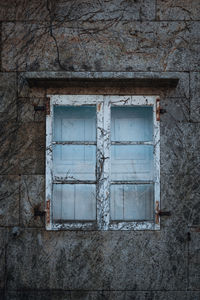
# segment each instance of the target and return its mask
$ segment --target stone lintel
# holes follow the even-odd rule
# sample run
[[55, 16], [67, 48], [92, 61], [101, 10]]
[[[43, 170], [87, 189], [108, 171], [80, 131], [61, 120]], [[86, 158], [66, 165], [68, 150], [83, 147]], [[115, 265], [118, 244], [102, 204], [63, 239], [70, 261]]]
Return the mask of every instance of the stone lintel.
[[71, 87], [120, 87], [143, 87], [174, 88], [178, 85], [179, 78], [172, 73], [168, 72], [128, 72], [26, 72], [25, 77], [30, 87], [56, 88]]

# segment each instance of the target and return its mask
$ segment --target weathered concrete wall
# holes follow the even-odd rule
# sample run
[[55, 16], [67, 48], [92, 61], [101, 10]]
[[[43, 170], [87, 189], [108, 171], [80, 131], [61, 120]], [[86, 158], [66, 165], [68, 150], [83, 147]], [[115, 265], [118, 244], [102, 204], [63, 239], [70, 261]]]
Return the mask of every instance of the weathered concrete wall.
[[[52, 1], [0, 0], [0, 28], [1, 32], [0, 73], [0, 179], [0, 298], [9, 300], [26, 299], [127, 299], [170, 299], [195, 300], [200, 298], [200, 143], [200, 2], [196, 0], [173, 1], [167, 0], [102, 0], [98, 1], [82, 0], [72, 1], [62, 0]], [[161, 118], [161, 205], [163, 210], [171, 211], [171, 217], [162, 217], [160, 232], [119, 232], [80, 232], [76, 231], [54, 232], [45, 232], [43, 216], [34, 218], [34, 207], [44, 208], [45, 123], [44, 112], [34, 112], [34, 104], [42, 105], [47, 92], [74, 93], [74, 88], [56, 90], [37, 88], [29, 89], [24, 75], [32, 71], [87, 71], [160, 72], [169, 72], [180, 79], [176, 89], [142, 88], [104, 90], [104, 93], [161, 94], [161, 106], [168, 111]], [[79, 88], [75, 93], [99, 93], [103, 91], [94, 88], [89, 90]]]

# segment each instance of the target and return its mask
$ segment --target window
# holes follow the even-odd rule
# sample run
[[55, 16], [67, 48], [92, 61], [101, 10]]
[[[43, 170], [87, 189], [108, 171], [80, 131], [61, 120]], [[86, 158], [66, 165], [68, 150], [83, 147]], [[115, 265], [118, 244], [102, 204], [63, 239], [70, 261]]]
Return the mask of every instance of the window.
[[157, 114], [159, 103], [156, 96], [119, 96], [81, 95], [50, 95], [49, 111], [47, 114], [46, 125], [47, 136], [46, 141], [46, 204], [47, 213], [46, 218], [46, 229], [55, 229], [130, 230], [159, 229], [159, 222], [158, 211], [160, 199], [160, 141], [159, 122]]

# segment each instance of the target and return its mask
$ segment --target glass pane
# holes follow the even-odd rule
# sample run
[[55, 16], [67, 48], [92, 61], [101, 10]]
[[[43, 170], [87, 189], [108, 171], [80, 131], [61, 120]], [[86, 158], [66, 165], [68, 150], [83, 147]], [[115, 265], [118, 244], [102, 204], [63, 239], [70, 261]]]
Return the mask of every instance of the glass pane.
[[114, 180], [153, 180], [153, 146], [149, 145], [111, 145], [111, 179]]
[[111, 219], [114, 220], [153, 220], [153, 212], [154, 208], [153, 201], [154, 196], [153, 195], [153, 184], [139, 185], [132, 185], [111, 185]]
[[153, 107], [111, 107], [111, 140], [114, 141], [152, 141], [153, 137]]
[[96, 146], [90, 145], [55, 145], [53, 149], [53, 170], [54, 176], [61, 176], [69, 180], [77, 179], [82, 180], [95, 180], [96, 176], [95, 174], [96, 164]]
[[53, 184], [53, 196], [54, 200], [53, 205], [53, 220], [96, 220], [96, 186], [87, 184]]
[[96, 141], [96, 107], [85, 107], [59, 106], [54, 106], [54, 141]]

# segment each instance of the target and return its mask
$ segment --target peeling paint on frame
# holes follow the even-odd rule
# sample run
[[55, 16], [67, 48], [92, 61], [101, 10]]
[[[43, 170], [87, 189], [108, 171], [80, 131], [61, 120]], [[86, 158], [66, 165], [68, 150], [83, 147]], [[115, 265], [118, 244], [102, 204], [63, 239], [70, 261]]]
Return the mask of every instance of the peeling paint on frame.
[[[47, 208], [49, 199], [51, 199], [49, 208], [50, 222], [46, 221], [46, 229], [49, 230], [160, 230], [160, 218], [157, 214], [156, 208], [160, 203], [160, 123], [157, 119], [157, 104], [156, 100], [158, 96], [119, 96], [85, 95], [49, 95], [50, 99], [50, 114], [46, 116], [46, 206]], [[60, 224], [56, 224], [52, 222], [52, 203], [53, 199], [52, 194], [52, 186], [55, 181], [62, 183], [66, 182], [65, 178], [53, 178], [52, 169], [52, 162], [53, 158], [52, 154], [53, 144], [68, 144], [68, 142], [62, 141], [54, 143], [52, 139], [53, 127], [53, 105], [67, 105], [74, 106], [95, 105], [97, 114], [97, 147], [96, 154], [97, 158], [96, 169], [96, 183], [96, 188], [97, 194], [96, 199], [97, 219], [93, 222], [89, 221], [81, 222], [82, 221], [74, 222], [64, 222]], [[110, 221], [110, 205], [109, 201], [110, 193], [110, 144], [110, 122], [111, 118], [110, 116], [111, 106], [153, 106], [153, 115], [154, 129], [153, 142], [145, 142], [143, 144], [154, 145], [154, 197], [155, 217], [153, 222], [147, 221], [120, 221], [116, 222]], [[132, 142], [129, 144], [141, 144], [141, 142]]]

